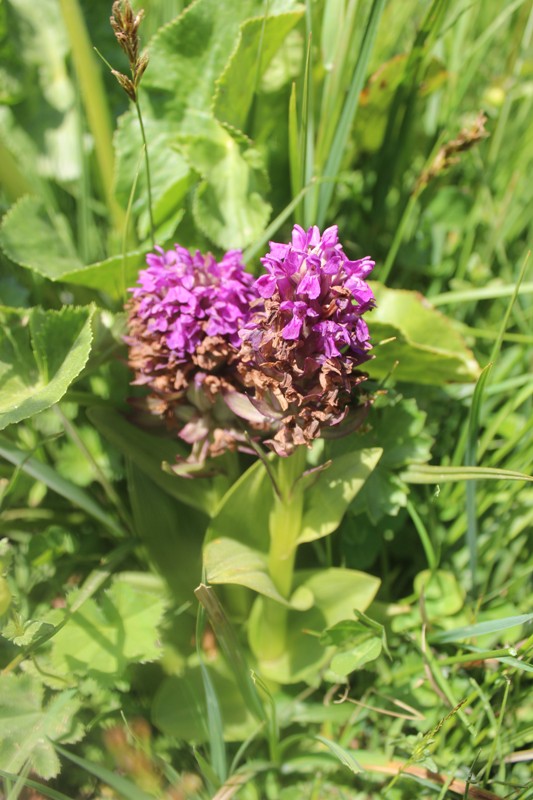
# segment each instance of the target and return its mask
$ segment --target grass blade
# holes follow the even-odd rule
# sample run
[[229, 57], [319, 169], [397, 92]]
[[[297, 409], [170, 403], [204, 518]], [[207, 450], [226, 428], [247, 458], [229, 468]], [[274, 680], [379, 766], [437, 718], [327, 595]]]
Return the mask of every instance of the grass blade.
[[[374, 0], [368, 20], [360, 51], [346, 100], [332, 144], [330, 152], [323, 171], [323, 177], [332, 179], [337, 175], [357, 110], [360, 95], [365, 79], [368, 64], [376, 36], [379, 23], [385, 4], [384, 0]], [[326, 181], [319, 189], [318, 209], [316, 223], [321, 228], [324, 224], [334, 189], [334, 184]]]
[[533, 622], [533, 613], [506, 617], [474, 624], [436, 633], [430, 637], [431, 642], [438, 643], [446, 643], [459, 641], [470, 638], [494, 633], [512, 628], [521, 625]]
[[[476, 384], [471, 403], [468, 425], [468, 430], [465, 457], [465, 467], [475, 467], [477, 459], [477, 448], [481, 410], [485, 385], [492, 369], [492, 363], [489, 363], [482, 371]], [[476, 501], [476, 485], [474, 480], [467, 484], [466, 491], [466, 505], [467, 525], [466, 538], [469, 555], [469, 559], [471, 582], [471, 588], [474, 589], [477, 564], [477, 524]]]
[[84, 511], [98, 521], [114, 535], [122, 538], [127, 534], [114, 518], [105, 512], [101, 507], [87, 492], [59, 475], [56, 471], [46, 464], [36, 459], [27, 452], [18, 449], [6, 438], [0, 436], [0, 455], [12, 464], [21, 469], [36, 480], [43, 482], [46, 486]]
[[409, 466], [401, 475], [402, 479], [409, 483], [424, 484], [435, 484], [464, 481], [487, 480], [517, 480], [533, 482], [533, 478], [523, 473], [510, 470], [481, 467], [449, 467], [417, 464]]
[[105, 784], [111, 788], [121, 796], [127, 798], [127, 800], [154, 800], [153, 795], [148, 794], [142, 790], [135, 784], [121, 776], [114, 773], [106, 768], [91, 762], [84, 758], [75, 755], [54, 742], [54, 746], [58, 753], [78, 766], [86, 772], [95, 776]]

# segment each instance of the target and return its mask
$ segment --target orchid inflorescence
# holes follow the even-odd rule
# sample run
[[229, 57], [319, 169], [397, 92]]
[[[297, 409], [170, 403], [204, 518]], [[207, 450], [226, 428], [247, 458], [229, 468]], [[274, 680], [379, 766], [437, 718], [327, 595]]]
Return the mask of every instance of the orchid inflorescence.
[[173, 250], [150, 254], [128, 304], [129, 330], [129, 363], [135, 374], [134, 383], [149, 386], [148, 409], [163, 416], [180, 437], [193, 446], [190, 461], [199, 464], [228, 450], [249, 449], [251, 443], [260, 442], [283, 457], [291, 454], [298, 445], [310, 445], [317, 437], [350, 428], [356, 427], [371, 400], [358, 387], [367, 377], [359, 368], [371, 357], [369, 334], [363, 315], [375, 306], [373, 293], [366, 280], [375, 265], [369, 258], [349, 261], [338, 239], [337, 225], [321, 233], [315, 225], [306, 231], [296, 224], [290, 244], [270, 243], [270, 251], [261, 261], [267, 271], [256, 280], [243, 268], [241, 251], [229, 251], [220, 262], [197, 251], [194, 255], [177, 244]]

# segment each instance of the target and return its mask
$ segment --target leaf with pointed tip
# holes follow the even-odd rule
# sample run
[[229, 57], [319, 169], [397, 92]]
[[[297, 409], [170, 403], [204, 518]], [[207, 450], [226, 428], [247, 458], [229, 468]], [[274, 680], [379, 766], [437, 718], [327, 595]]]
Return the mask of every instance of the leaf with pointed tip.
[[434, 385], [441, 385], [451, 381], [471, 381], [478, 377], [480, 369], [472, 353], [466, 346], [462, 337], [453, 326], [452, 321], [436, 309], [418, 292], [386, 288], [380, 284], [371, 282], [376, 297], [377, 307], [368, 318], [374, 344], [384, 341], [383, 345], [374, 347], [373, 353], [375, 358], [364, 366], [371, 377], [382, 378], [394, 369], [395, 380]]
[[311, 488], [306, 494], [301, 535], [298, 539], [298, 543], [310, 542], [328, 535], [335, 531], [339, 526], [346, 510], [376, 466], [382, 454], [381, 448], [370, 448], [366, 449], [350, 452], [333, 459], [328, 469], [319, 473]]
[[59, 401], [86, 364], [91, 349], [92, 333], [91, 323], [94, 312], [94, 307], [77, 308], [65, 307], [59, 311], [34, 308], [29, 311], [0, 307], [0, 324], [5, 329], [0, 344], [0, 429], [41, 412]]
[[[288, 34], [303, 16], [304, 8], [293, 11], [265, 17], [258, 17], [247, 20], [241, 25], [239, 42], [223, 74], [217, 82], [214, 103], [214, 114], [220, 121], [240, 130], [244, 130], [255, 91], [263, 74]], [[249, 76], [247, 81], [242, 81], [243, 74]]]
[[28, 760], [36, 774], [45, 779], [55, 778], [60, 770], [60, 765], [53, 746], [53, 741], [74, 742], [82, 738], [83, 732], [80, 723], [74, 720], [80, 704], [75, 698], [75, 690], [69, 690], [56, 694], [43, 709], [43, 700], [44, 688], [41, 682], [28, 675], [0, 674], [0, 728], [2, 732], [0, 739], [0, 767], [4, 770], [15, 773], [19, 772]]

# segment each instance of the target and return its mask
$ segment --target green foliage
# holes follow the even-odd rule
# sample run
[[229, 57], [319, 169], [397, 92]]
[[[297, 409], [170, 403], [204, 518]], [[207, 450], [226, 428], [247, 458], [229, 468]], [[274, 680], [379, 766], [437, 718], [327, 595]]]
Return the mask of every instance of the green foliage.
[[161, 657], [161, 649], [157, 641], [157, 631], [165, 606], [159, 581], [153, 576], [140, 574], [123, 573], [116, 576], [109, 590], [105, 591], [99, 603], [91, 599], [86, 600], [78, 610], [65, 616], [66, 624], [54, 635], [49, 660], [54, 675], [64, 676], [70, 682], [74, 676], [86, 676], [106, 685], [122, 678], [128, 665], [133, 662], [149, 662]]
[[29, 312], [6, 308], [0, 309], [0, 321], [6, 333], [2, 341], [0, 356], [0, 378], [2, 382], [0, 393], [0, 429], [38, 413], [58, 402], [65, 394], [69, 386], [78, 376], [86, 364], [91, 349], [92, 339], [91, 321], [95, 309], [66, 307], [59, 311], [44, 311], [35, 307]]
[[[523, 754], [530, 745], [533, 718], [528, 698], [532, 645], [529, 599], [533, 451], [531, 358], [532, 288], [524, 255], [531, 243], [531, 8], [529, 3], [407, 2], [212, 0], [146, 0], [141, 36], [151, 58], [138, 92], [148, 143], [157, 244], [220, 250], [241, 247], [254, 273], [270, 239], [287, 240], [291, 223], [338, 225], [349, 258], [374, 257], [377, 307], [368, 318], [374, 345], [367, 386], [375, 401], [358, 433], [317, 443], [303, 461], [233, 453], [216, 460], [212, 477], [180, 477], [170, 469], [188, 450], [169, 430], [138, 413], [139, 387], [131, 387], [124, 359], [122, 305], [145, 258], [150, 224], [143, 146], [137, 115], [91, 49], [93, 43], [118, 70], [125, 64], [108, 25], [110, 4], [101, 0], [11, 0], [0, 4], [0, 301], [0, 764], [1, 794], [14, 800], [25, 786], [57, 799], [112, 793], [126, 797], [223, 796], [298, 798], [385, 796], [394, 800], [447, 794], [526, 797], [530, 776]], [[482, 107], [487, 135], [465, 144]], [[54, 789], [27, 777], [30, 768], [44, 781], [55, 778]]]
[[75, 718], [80, 705], [75, 696], [75, 690], [69, 690], [58, 693], [43, 707], [44, 689], [40, 681], [28, 675], [2, 675], [0, 679], [0, 718], [2, 725], [2, 738], [0, 742], [0, 767], [15, 774], [29, 762], [36, 774], [45, 779], [53, 778], [59, 773], [60, 764], [53, 745], [53, 741], [76, 742], [83, 734], [83, 728]]

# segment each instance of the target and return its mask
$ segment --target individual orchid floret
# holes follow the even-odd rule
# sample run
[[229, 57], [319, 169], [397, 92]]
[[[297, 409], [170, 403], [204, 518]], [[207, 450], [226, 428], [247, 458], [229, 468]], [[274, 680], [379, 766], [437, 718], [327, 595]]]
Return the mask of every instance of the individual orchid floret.
[[220, 399], [221, 393], [233, 390], [233, 384], [237, 377], [235, 364], [241, 342], [238, 333], [239, 328], [246, 324], [250, 316], [250, 304], [258, 296], [252, 286], [255, 279], [243, 268], [240, 251], [229, 251], [219, 263], [212, 255], [193, 254], [177, 244], [173, 250], [165, 251], [161, 248], [147, 256], [147, 268], [141, 271], [127, 308], [129, 334], [126, 338], [129, 348], [129, 364], [135, 374], [134, 384], [147, 386], [151, 391], [146, 403], [152, 412], [161, 415], [193, 449], [199, 460], [232, 448], [240, 434], [228, 425], [229, 409]]
[[351, 406], [361, 407], [366, 401], [354, 390], [367, 377], [357, 369], [371, 357], [369, 334], [363, 315], [374, 307], [374, 296], [366, 280], [375, 265], [370, 258], [349, 260], [338, 240], [337, 226], [329, 227], [322, 235], [316, 225], [306, 231], [296, 224], [293, 231], [291, 244], [270, 243], [270, 253], [261, 261], [268, 271], [255, 282], [255, 289], [262, 299], [240, 332], [242, 344], [238, 368], [251, 405], [267, 417], [277, 432], [267, 444], [280, 455], [290, 454], [297, 445], [309, 444], [326, 429], [344, 421]]

